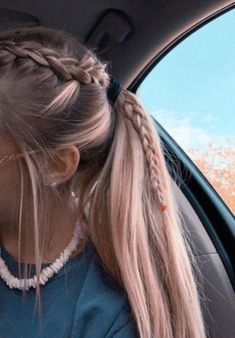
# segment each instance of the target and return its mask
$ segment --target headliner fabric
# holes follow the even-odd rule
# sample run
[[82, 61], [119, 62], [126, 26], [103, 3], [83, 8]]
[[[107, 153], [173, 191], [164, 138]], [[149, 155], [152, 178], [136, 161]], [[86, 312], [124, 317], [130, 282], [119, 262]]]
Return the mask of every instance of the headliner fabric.
[[[35, 300], [35, 289], [29, 289], [26, 293], [25, 299], [22, 291], [15, 289], [10, 289], [0, 277], [0, 338], [54, 338], [105, 338], [109, 338], [113, 337], [118, 338], [134, 338], [139, 337], [126, 294], [122, 288], [116, 283], [106, 271], [103, 266], [100, 258], [93, 244], [89, 241], [84, 250], [77, 255], [70, 258], [66, 265], [45, 284], [41, 286], [41, 292], [42, 312], [41, 325], [36, 313], [33, 316]], [[8, 268], [13, 275], [18, 276], [18, 263], [3, 246], [1, 256], [5, 261]], [[35, 275], [35, 265], [32, 265], [30, 276]], [[43, 263], [42, 267], [49, 266], [51, 263]]]

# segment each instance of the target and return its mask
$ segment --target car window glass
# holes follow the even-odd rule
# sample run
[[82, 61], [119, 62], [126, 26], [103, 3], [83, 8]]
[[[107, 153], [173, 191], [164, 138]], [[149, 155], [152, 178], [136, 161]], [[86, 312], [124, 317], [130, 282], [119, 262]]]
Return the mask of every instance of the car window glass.
[[234, 9], [208, 23], [186, 38], [174, 48], [161, 60], [144, 80], [138, 89], [138, 93], [148, 111], [165, 129], [191, 158], [219, 194], [230, 209], [235, 215], [235, 11]]

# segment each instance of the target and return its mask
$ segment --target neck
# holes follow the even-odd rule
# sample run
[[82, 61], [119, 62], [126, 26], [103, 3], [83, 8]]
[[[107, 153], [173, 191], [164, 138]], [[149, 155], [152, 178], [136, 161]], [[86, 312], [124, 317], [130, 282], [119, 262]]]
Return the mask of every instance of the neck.
[[[72, 237], [77, 217], [68, 207], [54, 204], [49, 219], [49, 227], [44, 229], [45, 233], [44, 246], [43, 244], [42, 237], [40, 243], [40, 250], [42, 253], [42, 263], [52, 263], [58, 258], [61, 252], [66, 248]], [[30, 226], [22, 227], [20, 260], [22, 263], [35, 264], [34, 237], [33, 221], [31, 217]], [[15, 260], [19, 261], [18, 246], [19, 238], [18, 227], [8, 222], [5, 226], [1, 226], [1, 231], [0, 235], [1, 241], [1, 245], [13, 256]], [[73, 256], [80, 252], [83, 248], [83, 242], [81, 241], [78, 245], [76, 251], [71, 255]], [[22, 220], [22, 224], [26, 224], [23, 216]], [[29, 223], [28, 216], [27, 219]]]

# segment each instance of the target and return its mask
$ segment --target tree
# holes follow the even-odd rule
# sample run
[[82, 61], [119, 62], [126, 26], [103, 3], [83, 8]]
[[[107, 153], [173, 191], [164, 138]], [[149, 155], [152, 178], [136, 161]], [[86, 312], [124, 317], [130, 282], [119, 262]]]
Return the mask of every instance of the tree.
[[227, 139], [225, 145], [221, 146], [217, 146], [211, 143], [208, 146], [207, 150], [201, 151], [196, 148], [191, 148], [187, 150], [191, 158], [211, 184], [221, 197], [233, 213], [235, 214], [235, 142]]

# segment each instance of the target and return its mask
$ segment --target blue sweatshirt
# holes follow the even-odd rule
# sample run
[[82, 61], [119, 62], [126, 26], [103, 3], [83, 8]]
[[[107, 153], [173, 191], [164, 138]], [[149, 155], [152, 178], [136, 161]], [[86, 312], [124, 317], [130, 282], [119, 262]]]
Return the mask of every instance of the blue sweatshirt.
[[[136, 324], [125, 292], [111, 277], [104, 268], [96, 250], [92, 243], [88, 242], [84, 250], [77, 255], [69, 259], [64, 267], [48, 281], [45, 285], [41, 285], [41, 294], [42, 314], [41, 321], [34, 310], [35, 300], [35, 289], [32, 288], [27, 291], [24, 299], [23, 292], [17, 289], [10, 289], [2, 278], [0, 278], [0, 338], [95, 338], [139, 338]], [[18, 276], [18, 263], [3, 246], [1, 248], [1, 255], [5, 262], [9, 270], [14, 276]], [[35, 273], [35, 265], [32, 265], [30, 276], [32, 277]], [[43, 263], [42, 268], [50, 265], [50, 263]]]

